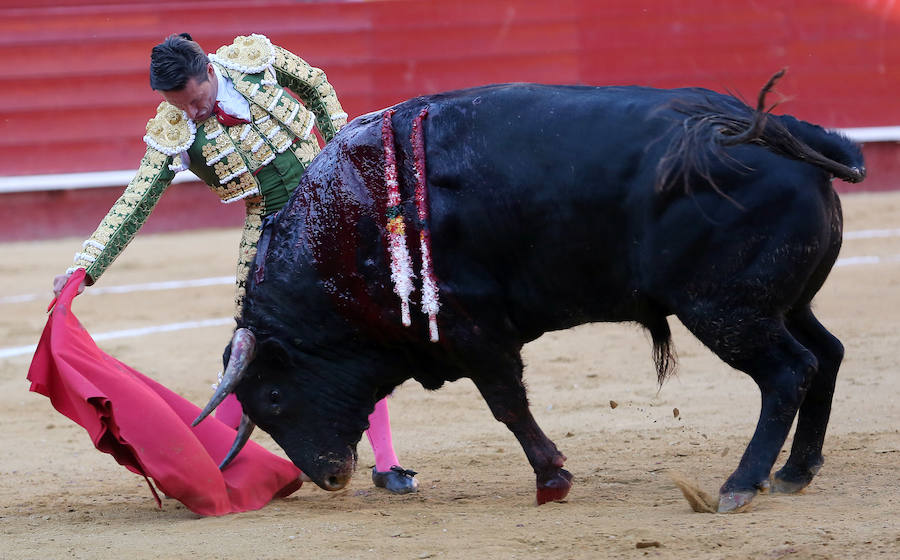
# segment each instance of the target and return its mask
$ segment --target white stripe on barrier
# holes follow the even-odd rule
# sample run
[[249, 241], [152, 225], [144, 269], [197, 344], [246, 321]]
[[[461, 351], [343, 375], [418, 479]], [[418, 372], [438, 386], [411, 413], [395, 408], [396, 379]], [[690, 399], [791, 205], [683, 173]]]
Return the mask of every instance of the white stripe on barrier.
[[[77, 173], [13, 176], [0, 176], [0, 194], [7, 193], [62, 190], [107, 187], [125, 187], [135, 175], [136, 170], [115, 170]], [[875, 127], [865, 127], [834, 129], [856, 142], [900, 142], [900, 126], [879, 126]], [[189, 170], [176, 175], [172, 183], [199, 181], [197, 177]]]
[[[11, 193], [66, 190], [93, 188], [118, 187], [126, 187], [136, 174], [136, 170], [118, 170], [111, 171], [34, 175], [0, 177], [0, 194]], [[190, 171], [179, 173], [172, 179], [172, 184], [199, 181], [201, 180]]]
[[[235, 323], [233, 318], [227, 317], [175, 323], [101, 333], [91, 336], [96, 341], [100, 341], [141, 336], [152, 334], [198, 328], [221, 326]], [[36, 350], [37, 344], [0, 349], [0, 358], [6, 358], [31, 354]]]
[[842, 133], [850, 139], [856, 142], [862, 143], [869, 142], [895, 142], [900, 141], [900, 126], [882, 126], [878, 127], [861, 127], [855, 128], [835, 129]]

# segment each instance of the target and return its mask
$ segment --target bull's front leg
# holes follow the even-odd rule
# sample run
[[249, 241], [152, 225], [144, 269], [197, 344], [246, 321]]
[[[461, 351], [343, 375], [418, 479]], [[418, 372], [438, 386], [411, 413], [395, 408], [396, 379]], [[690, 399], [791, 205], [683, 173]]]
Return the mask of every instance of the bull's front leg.
[[536, 475], [536, 496], [538, 505], [565, 498], [571, 487], [572, 474], [562, 468], [566, 458], [538, 426], [529, 409], [525, 388], [521, 381], [521, 362], [518, 371], [514, 376], [494, 371], [496, 377], [489, 380], [477, 379], [473, 380], [497, 420], [504, 423], [519, 441]]

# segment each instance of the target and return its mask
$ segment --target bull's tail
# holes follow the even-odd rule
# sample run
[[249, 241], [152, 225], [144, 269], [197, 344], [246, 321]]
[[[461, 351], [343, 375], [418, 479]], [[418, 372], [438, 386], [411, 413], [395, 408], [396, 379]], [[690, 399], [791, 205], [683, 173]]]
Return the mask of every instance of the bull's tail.
[[851, 183], [861, 182], [866, 177], [866, 169], [860, 147], [838, 132], [827, 131], [818, 126], [802, 121], [790, 116], [780, 116], [778, 128], [784, 130], [779, 135], [779, 139], [784, 138], [783, 143], [772, 145], [779, 153], [814, 164], [824, 169], [836, 177]]
[[755, 110], [733, 98], [733, 104], [707, 99], [705, 103], [678, 104], [672, 108], [686, 116], [666, 154], [659, 162], [656, 187], [658, 193], [670, 192], [680, 185], [689, 194], [693, 178], [698, 177], [715, 190], [727, 197], [716, 184], [710, 171], [711, 158], [741, 166], [726, 154], [722, 148], [742, 144], [761, 145], [778, 154], [818, 166], [834, 176], [849, 182], [860, 182], [865, 178], [866, 172], [859, 146], [840, 134], [788, 116], [774, 116], [769, 113], [775, 105], [766, 108], [765, 98], [779, 78], [785, 73], [781, 70], [773, 76], [761, 90]]
[[644, 322], [644, 326], [649, 332], [651, 336], [653, 347], [652, 357], [657, 371], [658, 381], [660, 387], [670, 375], [675, 372], [677, 365], [677, 358], [672, 344], [671, 331], [665, 316], [661, 316], [652, 321]]

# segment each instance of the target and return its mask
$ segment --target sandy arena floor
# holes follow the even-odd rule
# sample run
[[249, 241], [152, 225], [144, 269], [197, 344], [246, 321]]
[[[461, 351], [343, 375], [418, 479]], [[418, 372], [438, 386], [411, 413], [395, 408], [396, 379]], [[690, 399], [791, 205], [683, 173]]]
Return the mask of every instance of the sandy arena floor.
[[[359, 445], [361, 468], [347, 490], [330, 494], [311, 485], [256, 512], [203, 519], [170, 499], [158, 510], [143, 480], [94, 449], [85, 431], [52, 409], [47, 398], [28, 392], [25, 379], [30, 352], [0, 358], [0, 558], [361, 558], [496, 558], [833, 559], [900, 558], [900, 379], [896, 352], [900, 341], [900, 193], [844, 196], [846, 233], [893, 228], [893, 236], [847, 235], [839, 264], [817, 298], [817, 315], [847, 346], [826, 443], [826, 465], [803, 496], [759, 496], [753, 512], [736, 515], [693, 514], [666, 471], [681, 471], [713, 494], [736, 465], [758, 417], [759, 393], [750, 378], [725, 366], [672, 319], [680, 373], [657, 391], [647, 334], [629, 324], [589, 325], [547, 335], [526, 347], [527, 376], [534, 413], [543, 428], [569, 458], [566, 466], [576, 477], [567, 501], [535, 507], [533, 474], [513, 436], [494, 419], [469, 380], [429, 393], [411, 381], [398, 389], [391, 403], [396, 446], [405, 466], [419, 471], [420, 492], [397, 497], [373, 488], [366, 467], [374, 463], [368, 445]], [[97, 288], [164, 280], [231, 276], [239, 232], [235, 230], [140, 236], [96, 286], [75, 300], [74, 310], [91, 334], [231, 315], [230, 285], [118, 294], [90, 294]], [[0, 244], [0, 352], [36, 343], [44, 323], [51, 277], [68, 266], [81, 238], [50, 242]], [[100, 347], [201, 405], [206, 402], [230, 329], [229, 325], [109, 340]], [[254, 440], [281, 452], [258, 431]]]

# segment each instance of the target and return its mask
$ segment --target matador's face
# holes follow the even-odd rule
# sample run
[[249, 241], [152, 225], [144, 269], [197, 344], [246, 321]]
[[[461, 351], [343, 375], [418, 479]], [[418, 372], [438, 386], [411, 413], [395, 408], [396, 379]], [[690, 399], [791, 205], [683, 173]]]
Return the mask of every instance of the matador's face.
[[208, 64], [206, 78], [200, 81], [193, 77], [188, 80], [183, 89], [166, 91], [160, 91], [165, 100], [177, 108], [185, 111], [190, 119], [196, 122], [204, 121], [212, 115], [216, 99], [218, 83], [212, 64]]

